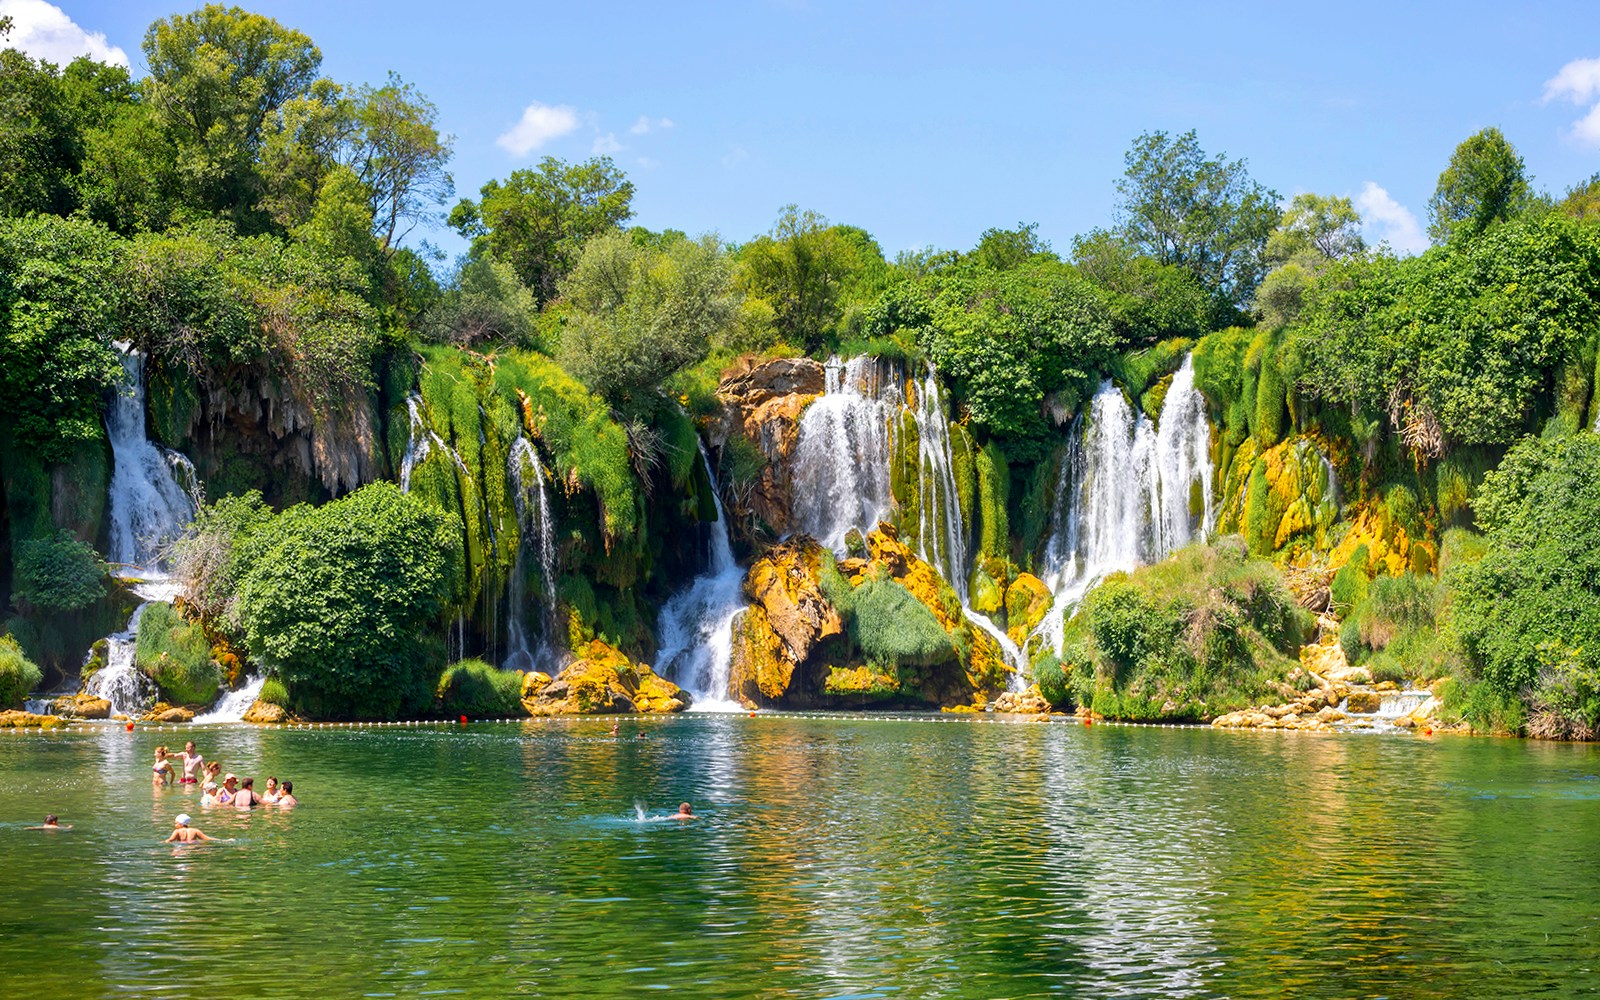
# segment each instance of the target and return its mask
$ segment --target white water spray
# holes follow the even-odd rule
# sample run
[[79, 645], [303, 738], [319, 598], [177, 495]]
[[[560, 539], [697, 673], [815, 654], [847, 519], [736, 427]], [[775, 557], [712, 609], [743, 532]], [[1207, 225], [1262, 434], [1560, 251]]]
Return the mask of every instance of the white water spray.
[[882, 379], [879, 365], [870, 357], [858, 357], [842, 363], [836, 356], [825, 364], [825, 393], [809, 405], [800, 419], [793, 466], [796, 526], [836, 553], [845, 552], [845, 539], [851, 528], [866, 532], [888, 516], [891, 502], [889, 469], [892, 441], [890, 427], [902, 403], [894, 378]]
[[[557, 613], [555, 595], [557, 556], [555, 540], [555, 519], [543, 465], [536, 447], [525, 437], [519, 436], [508, 455], [508, 471], [520, 532], [520, 538], [508, 588], [507, 639], [509, 652], [502, 666], [510, 670], [530, 670], [552, 665], [556, 657]], [[537, 652], [531, 649], [526, 630], [526, 594], [524, 554], [531, 550], [539, 560], [541, 587], [536, 597], [541, 613], [543, 636]]]
[[241, 722], [244, 715], [259, 697], [265, 678], [259, 674], [246, 679], [245, 684], [237, 690], [228, 692], [214, 705], [211, 711], [195, 717], [192, 722], [199, 724]]
[[710, 481], [717, 519], [710, 527], [710, 555], [708, 569], [665, 603], [659, 616], [660, 649], [653, 669], [692, 694], [691, 710], [714, 711], [739, 710], [739, 704], [731, 700], [729, 690], [733, 621], [747, 605], [743, 592], [743, 572], [734, 558], [725, 510], [722, 505], [713, 468], [702, 443], [699, 450]]

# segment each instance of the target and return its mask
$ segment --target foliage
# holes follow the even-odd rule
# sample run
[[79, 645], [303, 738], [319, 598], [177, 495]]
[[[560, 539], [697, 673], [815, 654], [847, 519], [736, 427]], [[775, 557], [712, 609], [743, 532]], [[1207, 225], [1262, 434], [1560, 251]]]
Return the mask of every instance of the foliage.
[[1051, 433], [1042, 406], [1047, 394], [1063, 390], [1083, 391], [1094, 369], [1108, 363], [1116, 343], [1106, 308], [1093, 286], [1066, 265], [1047, 262], [1003, 272], [967, 267], [955, 268], [937, 277], [931, 322], [920, 330], [922, 348], [951, 383], [977, 426], [1007, 437], [1043, 439]]
[[1228, 161], [1223, 155], [1207, 158], [1192, 130], [1174, 138], [1162, 130], [1139, 135], [1125, 156], [1126, 172], [1117, 185], [1121, 217], [1118, 233], [1131, 247], [1160, 263], [1187, 269], [1205, 290], [1236, 307], [1248, 301], [1263, 273], [1263, 249], [1279, 218], [1278, 195], [1250, 178], [1244, 160]]
[[1051, 249], [1049, 242], [1038, 238], [1038, 223], [1019, 223], [1017, 227], [1010, 230], [991, 227], [981, 234], [978, 245], [968, 254], [968, 259], [978, 267], [998, 271], [1008, 270], [1031, 263], [1040, 258], [1060, 260]]
[[[1454, 567], [1449, 576], [1454, 593], [1455, 622], [1476, 673], [1501, 695], [1530, 699], [1554, 713], [1587, 712], [1594, 705], [1585, 697], [1558, 694], [1590, 676], [1600, 652], [1600, 521], [1600, 437], [1582, 434], [1557, 439], [1525, 439], [1510, 450], [1499, 468], [1486, 476], [1475, 505], [1488, 548], [1480, 560]], [[1565, 716], [1573, 723], [1593, 726], [1600, 716]]]
[[63, 460], [78, 443], [103, 441], [101, 419], [104, 396], [122, 372], [110, 340], [122, 327], [125, 311], [123, 288], [124, 249], [112, 234], [92, 223], [39, 216], [24, 219], [0, 220], [0, 420], [22, 446], [36, 449], [46, 461]]
[[439, 209], [454, 193], [454, 181], [445, 167], [452, 153], [452, 139], [438, 133], [438, 109], [412, 85], [391, 72], [383, 86], [361, 86], [351, 95], [353, 129], [340, 158], [352, 170], [366, 191], [374, 233], [384, 249], [391, 249], [420, 223], [432, 223], [440, 217]]
[[465, 715], [471, 718], [503, 718], [525, 714], [520, 701], [523, 676], [522, 672], [500, 670], [477, 659], [467, 659], [450, 665], [439, 679], [436, 695], [436, 713], [445, 717]]
[[7, 634], [0, 634], [0, 709], [19, 707], [28, 694], [42, 682], [42, 670], [28, 658], [15, 638]]
[[286, 707], [290, 704], [287, 690], [282, 681], [276, 677], [268, 677], [264, 679], [258, 695], [258, 700], [266, 704]]
[[737, 304], [731, 289], [731, 266], [714, 236], [676, 240], [657, 250], [642, 246], [620, 231], [598, 234], [585, 245], [580, 260], [561, 286], [563, 295], [577, 310], [560, 346], [563, 367], [618, 408], [635, 410], [659, 398], [664, 383], [681, 370], [705, 358], [712, 344], [724, 337], [736, 321]]
[[888, 666], [931, 666], [954, 661], [959, 653], [934, 613], [902, 584], [886, 576], [867, 580], [852, 589], [839, 573], [830, 553], [824, 553], [819, 579], [826, 595], [845, 621], [851, 642], [873, 663]]
[[105, 125], [134, 95], [127, 69], [80, 58], [61, 69], [45, 61], [36, 61], [14, 48], [0, 50], [0, 216], [22, 216], [34, 212], [66, 216], [80, 205], [77, 177], [84, 162], [86, 133]]
[[480, 350], [500, 346], [530, 349], [551, 349], [540, 337], [538, 302], [509, 266], [489, 255], [474, 253], [465, 256], [455, 271], [449, 286], [437, 301], [430, 306], [419, 323], [421, 335], [427, 340]]
[[282, 678], [295, 705], [320, 718], [391, 718], [420, 709], [431, 701], [434, 680], [442, 666], [438, 648], [424, 638], [452, 597], [447, 569], [461, 558], [456, 520], [400, 492], [393, 484], [379, 482], [319, 508], [297, 507], [284, 512], [253, 534], [249, 561], [238, 592], [239, 614], [252, 656]]
[[165, 702], [183, 705], [208, 705], [215, 700], [223, 679], [219, 666], [211, 659], [209, 642], [199, 625], [185, 622], [171, 604], [154, 602], [145, 607], [136, 639], [135, 656], [139, 669], [155, 681]]
[[1512, 218], [1527, 208], [1533, 197], [1522, 158], [1497, 127], [1488, 127], [1471, 136], [1456, 147], [1446, 168], [1440, 175], [1428, 208], [1430, 221], [1429, 234], [1437, 243], [1477, 236], [1494, 224]]
[[1340, 637], [1348, 661], [1367, 666], [1376, 680], [1439, 677], [1458, 666], [1453, 633], [1446, 629], [1446, 588], [1436, 576], [1407, 572], [1397, 576], [1380, 576], [1367, 584], [1365, 575], [1359, 577], [1365, 597], [1350, 607]]
[[1268, 267], [1272, 267], [1255, 293], [1254, 305], [1266, 326], [1277, 327], [1293, 322], [1301, 311], [1305, 293], [1328, 263], [1362, 257], [1367, 249], [1359, 232], [1360, 218], [1349, 199], [1304, 193], [1297, 196], [1283, 214], [1278, 227], [1268, 239], [1263, 257]]
[[449, 224], [497, 259], [509, 265], [532, 292], [541, 307], [556, 297], [561, 281], [577, 263], [583, 246], [590, 237], [618, 226], [632, 216], [631, 202], [635, 188], [608, 157], [600, 156], [576, 165], [545, 156], [536, 168], [514, 170], [503, 184], [493, 179], [482, 187], [479, 202], [463, 199], [449, 215]]
[[770, 232], [747, 243], [738, 251], [737, 285], [748, 298], [768, 303], [777, 337], [808, 350], [818, 349], [829, 335], [837, 332], [848, 294], [866, 272], [879, 272], [885, 269], [881, 252], [870, 236], [852, 227], [830, 225], [825, 217], [792, 204], [784, 206]]
[[242, 578], [248, 568], [246, 558], [253, 535], [272, 521], [272, 511], [265, 504], [259, 491], [252, 490], [241, 495], [223, 496], [199, 508], [184, 534], [174, 542], [171, 559], [174, 578], [182, 584], [185, 603], [208, 621], [236, 625], [235, 601]]
[[105, 595], [105, 567], [95, 550], [63, 530], [53, 536], [22, 541], [17, 545], [13, 597], [19, 604], [52, 612], [77, 611], [97, 601]]
[[1274, 680], [1290, 669], [1290, 657], [1310, 630], [1310, 614], [1299, 608], [1278, 571], [1268, 562], [1250, 559], [1241, 540], [1235, 538], [1184, 548], [1161, 563], [1107, 578], [1090, 592], [1066, 628], [1061, 665], [1071, 699], [1098, 712], [1124, 718], [1208, 718], [1257, 700]]

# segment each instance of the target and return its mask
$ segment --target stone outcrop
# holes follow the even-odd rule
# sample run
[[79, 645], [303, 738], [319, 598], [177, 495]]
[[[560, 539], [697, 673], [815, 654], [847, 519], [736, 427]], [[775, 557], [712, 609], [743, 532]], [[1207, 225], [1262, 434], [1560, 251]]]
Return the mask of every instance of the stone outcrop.
[[690, 703], [689, 695], [674, 684], [658, 676], [645, 664], [633, 662], [613, 647], [595, 639], [574, 652], [578, 656], [553, 679], [544, 673], [533, 672], [524, 676], [521, 699], [524, 709], [532, 716], [571, 715], [575, 714], [664, 713], [683, 711]]
[[1041, 715], [1050, 714], [1052, 707], [1039, 692], [1036, 686], [1024, 692], [1016, 692], [1008, 691], [1000, 695], [993, 703], [994, 711], [1003, 713]]
[[745, 578], [745, 592], [753, 604], [734, 621], [733, 657], [730, 666], [730, 688], [735, 697], [750, 705], [772, 706], [784, 701], [795, 686], [795, 671], [809, 660], [822, 642], [843, 632], [843, 621], [820, 587], [821, 546], [803, 535], [773, 548], [753, 563]]
[[60, 728], [66, 725], [67, 720], [55, 715], [41, 715], [20, 710], [6, 710], [0, 712], [0, 728], [34, 728], [49, 729]]
[[63, 696], [55, 699], [50, 706], [53, 713], [62, 717], [80, 719], [109, 719], [111, 715], [111, 704], [109, 700], [85, 694]]
[[143, 716], [143, 721], [170, 724], [191, 722], [195, 715], [194, 711], [185, 707], [174, 706], [160, 701]]
[[289, 721], [289, 715], [286, 709], [282, 706], [265, 702], [258, 699], [245, 711], [242, 717], [243, 722], [258, 724], [281, 724]]
[[1019, 573], [1006, 589], [1005, 602], [1007, 635], [1020, 646], [1048, 613], [1054, 601], [1054, 594], [1042, 580], [1030, 573]]
[[799, 420], [803, 411], [825, 388], [824, 365], [808, 358], [784, 358], [761, 362], [747, 356], [738, 360], [724, 373], [716, 393], [724, 408], [721, 438], [738, 433], [758, 447], [768, 461], [746, 502], [750, 511], [779, 536], [792, 529], [792, 491], [788, 466], [798, 439]]

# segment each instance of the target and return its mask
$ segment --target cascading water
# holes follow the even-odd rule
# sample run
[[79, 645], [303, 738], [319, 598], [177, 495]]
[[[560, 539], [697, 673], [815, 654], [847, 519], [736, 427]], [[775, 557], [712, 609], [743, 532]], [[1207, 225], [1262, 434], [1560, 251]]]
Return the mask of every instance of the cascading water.
[[197, 716], [193, 719], [194, 724], [242, 722], [245, 713], [259, 696], [265, 680], [264, 676], [256, 675], [247, 678], [243, 686], [236, 690], [226, 693], [213, 707], [211, 711]]
[[423, 401], [420, 395], [413, 393], [406, 399], [409, 421], [408, 442], [400, 472], [400, 485], [403, 492], [410, 492], [413, 473], [431, 453], [436, 448], [446, 453], [464, 475], [471, 476], [460, 456], [426, 422], [422, 414]]
[[125, 630], [106, 637], [105, 665], [91, 677], [85, 687], [86, 693], [110, 701], [112, 715], [137, 716], [152, 702], [156, 693], [155, 685], [137, 669], [135, 661], [135, 646], [140, 623], [145, 610], [153, 602], [145, 601], [138, 606], [131, 617]]
[[734, 618], [747, 606], [743, 592], [743, 572], [733, 556], [726, 514], [722, 504], [714, 471], [702, 443], [699, 450], [711, 484], [717, 520], [710, 526], [710, 549], [708, 569], [665, 603], [659, 617], [660, 648], [654, 668], [658, 674], [670, 678], [693, 696], [692, 710], [737, 710], [741, 707], [729, 698], [729, 673], [732, 654], [732, 627]]
[[825, 364], [825, 393], [809, 405], [800, 419], [793, 465], [793, 481], [804, 486], [795, 490], [795, 520], [797, 527], [837, 553], [843, 553], [850, 529], [869, 530], [888, 515], [890, 504], [891, 423], [902, 403], [895, 379], [882, 377], [876, 360], [861, 356], [842, 363], [836, 356]]
[[[554, 591], [557, 572], [554, 517], [544, 469], [537, 448], [525, 437], [519, 436], [508, 455], [508, 473], [521, 535], [508, 589], [507, 640], [509, 652], [503, 664], [506, 670], [532, 670], [551, 663], [555, 657], [554, 638], [557, 634], [556, 604]], [[543, 641], [536, 652], [530, 648], [526, 628], [526, 594], [524, 554], [531, 549], [536, 553], [540, 565], [541, 587], [536, 597], [540, 608], [543, 627]]]
[[940, 570], [957, 594], [965, 617], [997, 642], [1008, 665], [1012, 667], [1011, 688], [1025, 688], [1026, 656], [1020, 647], [990, 619], [971, 608], [968, 575], [968, 543], [953, 472], [948, 421], [937, 376], [931, 365], [917, 392], [917, 404], [914, 416], [918, 427], [919, 499], [918, 555]]
[[[109, 560], [126, 568], [127, 576], [162, 577], [163, 551], [191, 522], [197, 505], [198, 479], [191, 463], [184, 456], [158, 447], [146, 437], [145, 398], [142, 354], [120, 343], [123, 374], [106, 414], [105, 423], [113, 454], [113, 473], [108, 491]], [[189, 490], [180, 484], [174, 473], [184, 476]]]
[[1136, 414], [1119, 389], [1106, 380], [1090, 403], [1085, 419], [1075, 422], [1057, 489], [1051, 533], [1043, 559], [1044, 579], [1056, 596], [1052, 608], [1035, 631], [1054, 650], [1060, 650], [1065, 620], [1091, 587], [1106, 575], [1160, 559], [1211, 528], [1215, 514], [1211, 488], [1213, 472], [1209, 449], [1210, 429], [1203, 398], [1194, 385], [1192, 358], [1187, 358], [1170, 383], [1157, 428], [1142, 414]]

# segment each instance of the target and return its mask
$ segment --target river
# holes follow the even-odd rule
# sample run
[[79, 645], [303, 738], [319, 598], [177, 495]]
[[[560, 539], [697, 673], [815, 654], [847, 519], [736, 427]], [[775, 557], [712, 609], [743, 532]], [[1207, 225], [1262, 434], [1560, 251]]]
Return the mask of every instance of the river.
[[[0, 908], [0, 996], [630, 996], [671, 988], [693, 997], [1437, 997], [1570, 996], [1600, 988], [1600, 748], [1512, 740], [1165, 729], [930, 716], [825, 717], [762, 714], [623, 719], [617, 738], [599, 718], [338, 730], [200, 726], [185, 732], [0, 733], [0, 840], [7, 900]], [[193, 790], [150, 787], [152, 748], [188, 737], [239, 775], [292, 777], [303, 804], [298, 810], [199, 810]], [[160, 843], [183, 810], [206, 832], [236, 842], [176, 848]], [[50, 810], [75, 829], [54, 835], [24, 830]], [[684, 799], [701, 815], [690, 823], [662, 819]]]

